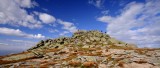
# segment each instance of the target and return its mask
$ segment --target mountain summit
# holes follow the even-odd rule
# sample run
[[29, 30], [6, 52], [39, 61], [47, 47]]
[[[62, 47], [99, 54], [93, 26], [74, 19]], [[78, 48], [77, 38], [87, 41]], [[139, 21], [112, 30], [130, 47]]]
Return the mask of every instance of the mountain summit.
[[160, 49], [156, 48], [148, 49], [150, 48], [138, 48], [136, 45], [127, 43], [117, 40], [102, 32], [94, 30], [93, 31], [89, 31], [79, 30], [72, 35], [72, 37], [61, 37], [56, 39], [52, 39], [42, 40], [35, 46], [21, 53], [4, 56], [0, 57], [0, 67], [5, 68], [11, 67], [15, 68], [19, 67], [20, 68], [27, 67], [31, 68], [40, 67], [44, 67], [49, 68], [47, 67], [56, 68], [159, 68], [160, 66]]

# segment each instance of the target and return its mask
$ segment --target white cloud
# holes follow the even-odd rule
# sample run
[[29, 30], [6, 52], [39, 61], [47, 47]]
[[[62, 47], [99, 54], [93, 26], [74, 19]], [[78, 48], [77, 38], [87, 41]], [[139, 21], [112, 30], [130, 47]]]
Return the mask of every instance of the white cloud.
[[[25, 51], [35, 45], [37, 42], [36, 42], [25, 40], [9, 39], [7, 40], [5, 39], [0, 39], [0, 55], [5, 55], [13, 53], [18, 53], [24, 51]], [[9, 43], [8, 44], [8, 42], [9, 42]]]
[[30, 0], [25, 0], [29, 2], [27, 4], [23, 3], [20, 3], [24, 1], [19, 0], [0, 0], [0, 24], [8, 24], [18, 26], [22, 26], [32, 28], [37, 28], [42, 27], [41, 22], [35, 19], [34, 16], [35, 15], [29, 15], [25, 9], [24, 9], [20, 7], [25, 7], [23, 8], [27, 7], [29, 8], [29, 7], [33, 6], [33, 5]]
[[38, 35], [31, 35], [31, 39], [32, 37], [34, 38], [41, 39], [39, 38], [44, 38], [46, 37], [41, 34], [36, 34]]
[[[6, 40], [16, 44], [14, 44], [14, 47], [15, 45], [18, 45], [18, 46], [23, 44], [23, 46], [27, 46], [27, 47], [24, 47], [25, 50], [26, 48], [30, 48], [31, 46], [34, 46], [37, 43], [32, 41], [28, 41], [28, 40], [17, 40], [17, 39], [10, 39], [10, 40]], [[8, 44], [8, 45], [11, 45], [11, 44]], [[5, 44], [5, 42], [4, 43]], [[12, 44], [13, 45], [13, 44]], [[23, 47], [22, 48], [23, 48]]]
[[44, 13], [40, 13], [39, 15], [39, 19], [43, 22], [47, 24], [48, 23], [52, 23], [56, 21], [55, 17], [52, 16], [48, 14]]
[[63, 35], [70, 33], [67, 31], [65, 31], [61, 33], [58, 35], [65, 36]]
[[111, 16], [103, 16], [97, 19], [98, 21], [110, 23], [113, 19]]
[[0, 46], [4, 45], [8, 45], [9, 44], [3, 43], [0, 42]]
[[68, 30], [68, 31], [73, 33], [77, 31], [77, 28], [73, 23], [60, 20], [59, 18], [57, 21], [57, 22], [62, 25], [64, 26], [62, 28], [66, 30]]
[[[17, 43], [21, 43], [25, 45], [32, 46], [36, 43], [36, 42], [24, 40], [20, 40], [14, 39], [12, 40], [7, 40], [9, 41]], [[9, 45], [9, 44], [8, 43], [8, 45]], [[29, 44], [31, 45], [28, 45]]]
[[39, 39], [44, 38], [46, 37], [41, 34], [33, 35], [34, 34], [29, 34], [25, 33], [18, 29], [14, 29], [2, 27], [0, 29], [0, 34], [8, 35], [15, 36], [23, 37], [30, 38], [34, 38]]
[[107, 16], [107, 15], [97, 18], [98, 21], [104, 22], [108, 23], [107, 29], [108, 33], [109, 34], [113, 37], [117, 37], [115, 38], [131, 43], [135, 43], [139, 45], [139, 47], [160, 47], [160, 27], [159, 29], [160, 24], [159, 20], [160, 20], [160, 3], [159, 5], [160, 1], [159, 0], [155, 0], [149, 1], [149, 0], [145, 2], [147, 3], [138, 3], [134, 2], [130, 3], [127, 5], [126, 6], [121, 13], [121, 14], [114, 17], [112, 16]]
[[[28, 12], [27, 12], [26, 8], [30, 9], [31, 8], [35, 8], [33, 7], [37, 5], [37, 3], [35, 1], [31, 0], [0, 0], [0, 24], [8, 24], [14, 26], [20, 26], [32, 28], [40, 28], [44, 25], [43, 24], [44, 23], [49, 23], [55, 21], [55, 18], [54, 17], [50, 15], [45, 13], [41, 13], [42, 15], [41, 14], [41, 19], [39, 20], [38, 18], [36, 17], [40, 16], [31, 11], [30, 13]], [[41, 21], [39, 21], [42, 20], [43, 22], [43, 23]], [[39, 11], [38, 13], [40, 13]]]
[[105, 11], [101, 11], [101, 12], [103, 15], [107, 15], [109, 12], [109, 10], [103, 10]]
[[33, 6], [37, 5], [37, 3], [33, 1], [29, 0], [15, 0], [15, 1], [18, 5], [22, 7], [28, 8], [35, 7]]
[[102, 8], [103, 6], [103, 4], [105, 0], [89, 0], [88, 3], [92, 5], [93, 5], [98, 8]]
[[49, 31], [50, 33], [59, 32], [57, 29], [50, 29]]

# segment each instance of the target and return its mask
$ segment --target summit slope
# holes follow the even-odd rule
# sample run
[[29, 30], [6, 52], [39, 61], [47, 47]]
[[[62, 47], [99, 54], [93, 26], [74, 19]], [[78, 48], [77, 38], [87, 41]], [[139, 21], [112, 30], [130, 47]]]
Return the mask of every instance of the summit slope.
[[87, 31], [81, 30], [76, 32], [75, 32], [72, 37], [63, 37], [55, 39], [52, 39], [42, 40], [35, 46], [21, 53], [4, 56], [0, 58], [0, 67], [5, 68], [12, 67], [16, 68], [17, 67], [21, 68], [25, 67], [36, 68], [34, 67], [47, 68], [49, 67], [54, 68], [160, 68], [160, 49], [158, 48], [138, 48], [136, 45], [123, 42], [115, 39], [106, 34], [99, 31], [94, 30], [92, 31]]

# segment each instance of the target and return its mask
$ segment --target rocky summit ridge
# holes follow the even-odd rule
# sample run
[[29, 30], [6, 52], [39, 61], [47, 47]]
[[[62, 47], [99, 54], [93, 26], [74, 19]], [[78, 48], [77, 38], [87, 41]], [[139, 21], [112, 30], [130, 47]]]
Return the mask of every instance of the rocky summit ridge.
[[90, 31], [87, 31], [81, 30], [76, 32], [71, 36], [73, 37], [61, 37], [56, 39], [52, 39], [42, 40], [35, 46], [21, 53], [8, 55], [0, 57], [0, 68], [36, 68], [85, 68], [160, 68], [160, 48], [138, 48], [136, 45], [123, 42], [115, 39], [111, 37], [105, 33], [98, 31], [94, 30]]

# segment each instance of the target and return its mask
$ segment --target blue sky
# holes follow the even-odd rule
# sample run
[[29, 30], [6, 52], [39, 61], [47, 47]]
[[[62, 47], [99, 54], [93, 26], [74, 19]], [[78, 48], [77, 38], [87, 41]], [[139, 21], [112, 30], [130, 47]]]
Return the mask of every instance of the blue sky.
[[40, 40], [42, 40], [50, 38], [56, 38], [62, 36], [71, 36], [75, 31], [80, 30], [99, 30], [105, 32], [107, 32], [110, 36], [115, 38], [129, 43], [133, 43], [139, 46], [140, 47], [151, 47], [153, 48], [160, 47], [160, 21], [160, 5], [160, 1], [158, 0], [0, 0], [0, 55], [3, 55], [11, 53], [15, 53], [23, 51], [31, 47]]

